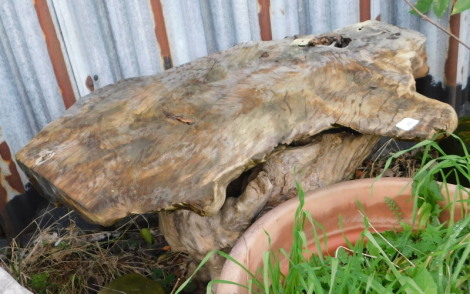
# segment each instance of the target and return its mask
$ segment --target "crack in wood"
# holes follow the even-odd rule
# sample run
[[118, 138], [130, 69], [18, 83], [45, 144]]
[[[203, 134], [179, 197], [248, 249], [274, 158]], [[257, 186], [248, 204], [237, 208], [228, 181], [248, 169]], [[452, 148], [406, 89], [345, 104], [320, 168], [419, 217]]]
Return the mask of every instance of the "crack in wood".
[[167, 118], [178, 121], [185, 124], [190, 125], [194, 124], [194, 121], [192, 120], [179, 115], [176, 115], [168, 111], [164, 110], [162, 110], [163, 113]]

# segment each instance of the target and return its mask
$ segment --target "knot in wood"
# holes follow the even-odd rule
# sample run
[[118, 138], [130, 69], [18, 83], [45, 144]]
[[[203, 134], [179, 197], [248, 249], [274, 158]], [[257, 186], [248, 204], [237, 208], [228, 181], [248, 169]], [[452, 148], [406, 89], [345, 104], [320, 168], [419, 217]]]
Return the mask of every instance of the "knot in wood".
[[348, 46], [351, 41], [351, 38], [340, 36], [342, 35], [324, 35], [313, 39], [309, 41], [308, 46], [313, 47], [321, 45], [322, 46], [328, 46], [332, 45], [335, 47], [340, 48], [344, 48]]

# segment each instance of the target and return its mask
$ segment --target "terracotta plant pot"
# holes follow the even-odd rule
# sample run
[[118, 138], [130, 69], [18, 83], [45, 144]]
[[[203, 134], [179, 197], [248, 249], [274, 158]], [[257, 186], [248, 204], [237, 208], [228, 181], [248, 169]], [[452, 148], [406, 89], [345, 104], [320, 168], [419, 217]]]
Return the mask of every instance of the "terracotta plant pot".
[[[372, 226], [379, 231], [391, 230], [400, 228], [399, 221], [397, 217], [384, 201], [386, 197], [393, 199], [398, 205], [402, 214], [402, 220], [410, 224], [412, 214], [413, 202], [411, 198], [411, 186], [412, 180], [407, 178], [384, 178], [378, 181], [371, 179], [356, 180], [344, 182], [305, 194], [304, 210], [311, 212], [313, 218], [324, 226], [327, 238], [328, 248], [321, 248], [323, 252], [333, 255], [339, 246], [345, 246], [344, 235], [353, 243], [359, 238], [364, 228], [364, 219], [357, 206], [357, 202], [361, 203]], [[299, 204], [298, 198], [294, 198], [278, 206], [260, 218], [239, 238], [230, 255], [254, 273], [262, 264], [263, 253], [271, 249], [275, 252], [282, 247], [288, 252], [292, 244], [293, 225], [295, 212]], [[219, 279], [247, 285], [248, 275], [235, 263], [226, 261]], [[247, 293], [246, 289], [235, 285], [217, 284], [217, 294]], [[308, 240], [309, 248], [314, 251], [315, 246], [311, 228], [306, 226], [305, 230]], [[456, 186], [448, 185], [449, 195], [454, 195]], [[281, 267], [286, 273], [287, 269], [287, 262], [281, 260]], [[339, 225], [339, 215], [342, 215], [343, 229]], [[265, 231], [269, 234], [271, 241], [270, 248]], [[443, 215], [444, 219], [449, 216]]]

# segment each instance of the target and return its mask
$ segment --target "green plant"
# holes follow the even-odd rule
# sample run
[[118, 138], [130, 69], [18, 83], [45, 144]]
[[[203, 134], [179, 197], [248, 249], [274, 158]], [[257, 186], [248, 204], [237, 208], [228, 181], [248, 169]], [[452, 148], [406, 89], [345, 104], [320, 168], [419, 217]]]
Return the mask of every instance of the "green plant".
[[154, 242], [153, 237], [151, 233], [150, 229], [146, 228], [142, 228], [141, 230], [140, 228], [140, 233], [145, 242], [149, 245], [152, 245]]
[[[152, 279], [160, 283], [160, 284], [164, 289], [166, 294], [167, 293], [173, 293], [174, 288], [178, 285], [179, 279], [174, 274], [165, 272], [166, 271], [160, 268], [155, 268], [150, 276]], [[194, 283], [190, 282], [186, 284], [186, 286], [181, 291], [181, 293], [194, 293], [196, 289], [196, 285]]]
[[458, 0], [454, 5], [452, 12], [452, 14], [455, 14], [460, 13], [466, 10], [470, 9], [470, 1], [468, 0]]
[[41, 294], [46, 293], [46, 290], [48, 285], [49, 273], [45, 272], [46, 273], [42, 273], [34, 275], [31, 278], [31, 286], [37, 293]]
[[[403, 223], [401, 231], [378, 232], [364, 214], [364, 221], [368, 229], [364, 230], [360, 239], [354, 244], [345, 239], [346, 247], [339, 247], [334, 256], [323, 255], [320, 246], [319, 238], [322, 228], [303, 207], [304, 195], [302, 188], [298, 185], [299, 205], [295, 214], [294, 241], [289, 255], [282, 248], [279, 252], [267, 251], [263, 256], [263, 266], [257, 273], [251, 273], [238, 262], [223, 252], [216, 251], [209, 253], [199, 266], [198, 271], [213, 254], [219, 254], [231, 260], [243, 268], [252, 279], [247, 285], [238, 285], [249, 290], [249, 293], [429, 293], [468, 293], [470, 289], [470, 215], [462, 208], [461, 213], [463, 218], [457, 222], [454, 218], [454, 208], [457, 203], [464, 201], [460, 196], [468, 191], [457, 183], [459, 194], [447, 195], [449, 206], [441, 208], [438, 202], [444, 199], [439, 184], [435, 179], [438, 174], [442, 177], [445, 186], [446, 178], [453, 173], [459, 182], [459, 177], [470, 179], [470, 157], [463, 143], [464, 156], [448, 155], [432, 140], [426, 140], [409, 149], [401, 151], [391, 156], [386, 162], [385, 170], [391, 165], [392, 161], [403, 154], [419, 148], [424, 148], [421, 166], [414, 177], [412, 189], [414, 197], [413, 225]], [[310, 222], [318, 254], [312, 254], [308, 247], [304, 230], [306, 222]], [[285, 257], [289, 262], [289, 270], [287, 274], [281, 273], [279, 256]], [[393, 201], [386, 200], [387, 204], [397, 217], [401, 218], [401, 212]], [[449, 210], [451, 217], [447, 223], [441, 223], [438, 217], [445, 210]], [[211, 293], [211, 285], [218, 283], [232, 283], [228, 281], [213, 280], [208, 284], [207, 293]]]
[[435, 14], [440, 18], [442, 17], [447, 10], [451, 10], [451, 14], [457, 14], [469, 9], [470, 9], [470, 0], [459, 0], [455, 1], [445, 0], [418, 0], [416, 4], [417, 5], [413, 5], [410, 0], [403, 0], [411, 7], [410, 13], [418, 15], [428, 22], [430, 23], [453, 38], [466, 48], [470, 50], [470, 46], [464, 42], [451, 32], [431, 19], [426, 14], [430, 9], [432, 7]]
[[171, 291], [173, 287], [176, 283], [178, 278], [174, 275], [165, 273], [163, 269], [159, 268], [155, 268], [150, 276], [152, 279], [160, 283], [164, 289], [167, 293], [171, 292]]
[[[469, 9], [470, 9], [470, 0], [459, 0], [455, 1], [447, 0], [420, 0], [414, 5], [418, 10], [423, 13], [427, 13], [432, 7], [434, 13], [439, 17], [442, 17], [445, 12], [449, 9], [451, 9], [451, 14], [457, 14]], [[411, 13], [417, 14], [413, 9]]]
[[[413, 178], [413, 194], [418, 196], [414, 198], [413, 215], [415, 220], [419, 209], [421, 214], [420, 222], [425, 223], [429, 221], [436, 222], [436, 219], [443, 209], [450, 209], [452, 215], [454, 207], [445, 208], [440, 208], [438, 202], [444, 200], [436, 178], [438, 177], [446, 184], [448, 178], [452, 176], [460, 190], [468, 194], [468, 191], [459, 183], [470, 179], [470, 156], [465, 144], [459, 137], [453, 134], [448, 134], [459, 142], [462, 147], [463, 155], [446, 154], [438, 144], [435, 139], [442, 137], [444, 134], [437, 134], [433, 140], [425, 140], [408, 149], [397, 152], [388, 158], [384, 167], [384, 173], [392, 164], [392, 162], [404, 154], [417, 149], [422, 149], [423, 151], [420, 170], [419, 168]], [[457, 199], [449, 202], [455, 207], [456, 201], [462, 201], [462, 199]], [[465, 214], [463, 207], [461, 213]], [[450, 225], [452, 225], [453, 214]], [[377, 178], [383, 177], [383, 174]]]

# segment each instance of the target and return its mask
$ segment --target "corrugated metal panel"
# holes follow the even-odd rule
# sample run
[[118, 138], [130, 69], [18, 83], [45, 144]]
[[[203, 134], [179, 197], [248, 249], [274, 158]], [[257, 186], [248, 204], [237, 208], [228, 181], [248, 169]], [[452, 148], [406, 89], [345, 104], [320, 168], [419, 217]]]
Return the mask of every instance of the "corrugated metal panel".
[[74, 79], [80, 96], [87, 95], [90, 91], [86, 84], [87, 76], [95, 77], [94, 87], [98, 88], [115, 82], [121, 79], [138, 76], [155, 74], [163, 70], [159, 55], [160, 50], [158, 46], [154, 32], [154, 26], [149, 1], [135, 0], [98, 1], [92, 0], [76, 0], [72, 1], [50, 0], [54, 10], [72, 70]]
[[252, 40], [260, 40], [260, 33], [257, 13], [258, 9], [256, 0], [227, 1], [219, 0], [202, 0], [196, 1], [174, 0], [162, 0], [162, 4], [174, 63], [174, 65], [179, 65], [214, 52], [223, 50], [231, 47], [239, 43], [246, 42]]
[[166, 27], [174, 65], [179, 65], [198, 57], [207, 55], [206, 38], [204, 32], [204, 28], [201, 17], [201, 10], [198, 2], [194, 1], [189, 3], [182, 3], [182, 1], [176, 1], [162, 1], [162, 5], [165, 18]]
[[[382, 21], [403, 27], [419, 31], [426, 35], [427, 39], [426, 44], [426, 48], [428, 56], [428, 62], [430, 69], [429, 73], [433, 78], [435, 82], [441, 82], [445, 80], [445, 74], [444, 70], [447, 57], [446, 51], [447, 52], [449, 41], [449, 36], [430, 23], [426, 21], [419, 16], [409, 14], [410, 8], [404, 1], [396, 1], [382, 0], [380, 3], [381, 19]], [[449, 17], [449, 13], [447, 13], [440, 19], [432, 15], [430, 11], [432, 19], [445, 28], [448, 28]]]
[[372, 0], [371, 2], [370, 0], [371, 19], [378, 19], [380, 16], [380, 0]]
[[359, 1], [355, 0], [303, 0], [297, 1], [275, 0], [271, 0], [271, 18], [273, 39], [281, 39], [285, 37], [300, 34], [322, 34], [338, 28], [359, 22]]
[[[158, 73], [163, 71], [164, 65], [162, 55], [170, 56], [175, 66], [216, 51], [223, 50], [242, 42], [272, 38], [277, 39], [296, 34], [319, 34], [359, 21], [361, 4], [370, 4], [370, 16], [400, 26], [418, 30], [426, 34], [430, 68], [435, 83], [445, 82], [445, 67], [449, 38], [431, 24], [409, 13], [405, 1], [375, 0], [310, 0], [131, 0], [47, 0], [58, 36], [62, 43], [65, 62], [69, 67], [70, 78], [79, 98], [91, 92], [86, 83], [87, 77], [98, 77], [92, 86], [98, 88], [124, 78]], [[0, 6], [0, 96], [1, 100], [0, 123], [14, 153], [48, 122], [61, 114], [64, 108], [32, 0], [2, 0]], [[457, 82], [466, 88], [470, 72], [470, 52], [460, 45], [457, 66]], [[467, 11], [460, 17], [460, 34], [463, 41], [470, 42], [470, 15]], [[437, 21], [448, 28], [449, 14]], [[162, 33], [162, 27], [166, 35], [157, 39], [158, 33]], [[36, 4], [46, 0], [35, 0]]]
[[[470, 87], [470, 50], [466, 48], [462, 45], [459, 45], [459, 54], [457, 68], [457, 83], [461, 84], [463, 89]], [[470, 10], [462, 13], [460, 19], [460, 39], [466, 44], [470, 44]], [[466, 90], [470, 91], [470, 89]]]
[[10, 149], [3, 135], [2, 129], [0, 126], [0, 211], [8, 200], [17, 195], [24, 192], [23, 183], [18, 172], [18, 169], [14, 160]]
[[44, 40], [44, 36], [40, 28], [35, 10], [32, 1], [22, 0], [23, 1], [8, 0], [0, 2], [0, 108], [0, 124], [3, 128], [4, 135], [13, 151], [17, 151], [25, 144], [41, 129], [49, 122], [62, 114], [64, 110], [63, 104]]
[[[287, 2], [283, 0], [271, 0], [271, 7], [270, 11], [272, 34], [273, 39], [280, 39], [289, 36], [293, 35], [300, 34], [300, 15], [304, 10], [299, 8], [299, 2], [295, 1]], [[306, 26], [306, 23], [303, 24], [304, 30]], [[306, 17], [301, 18], [305, 21]]]

